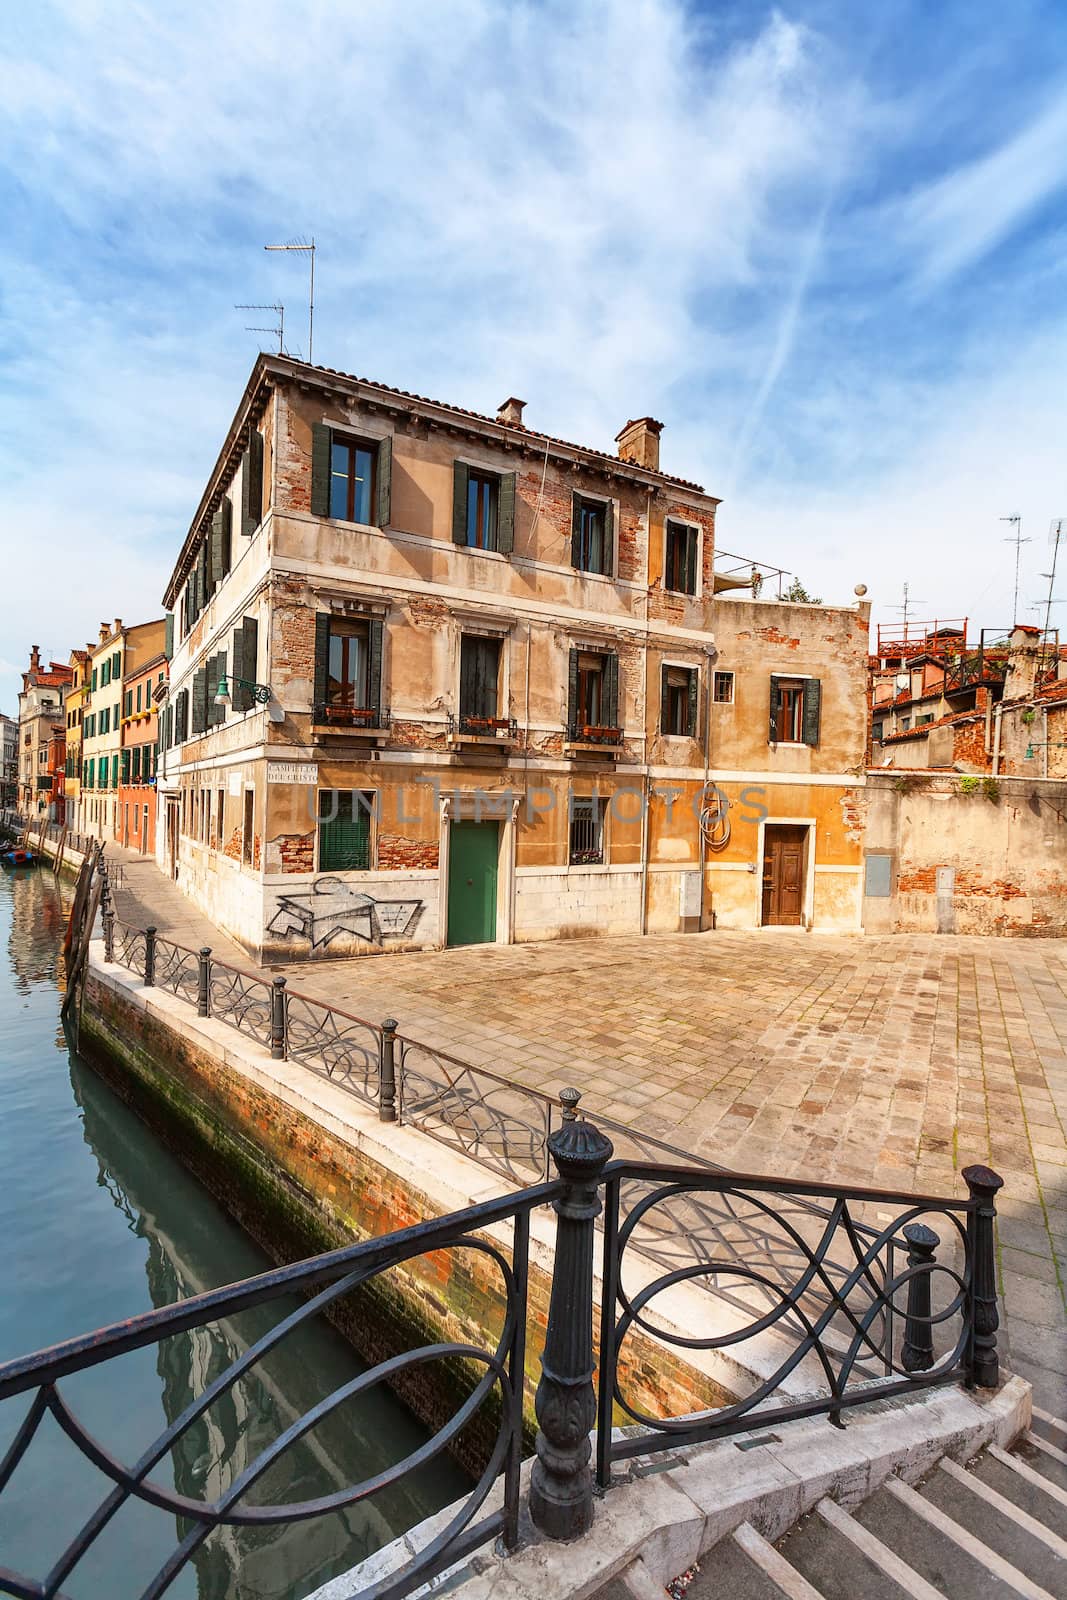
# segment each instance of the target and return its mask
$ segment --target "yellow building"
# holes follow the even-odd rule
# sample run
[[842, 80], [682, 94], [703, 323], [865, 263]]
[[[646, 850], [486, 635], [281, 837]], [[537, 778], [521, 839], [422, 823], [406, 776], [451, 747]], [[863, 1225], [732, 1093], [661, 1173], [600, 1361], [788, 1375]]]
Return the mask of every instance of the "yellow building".
[[145, 663], [163, 652], [167, 630], [163, 617], [148, 623], [125, 628], [121, 619], [101, 624], [97, 645], [89, 647], [88, 684], [83, 703], [81, 765], [81, 831], [92, 832], [104, 840], [119, 839], [119, 789], [122, 777], [121, 765], [124, 676], [137, 672]]
[[65, 793], [67, 826], [73, 831], [83, 832], [81, 816], [81, 791], [82, 735], [85, 701], [88, 693], [90, 673], [90, 649], [81, 650], [74, 649], [68, 662], [72, 672], [72, 681], [65, 698], [66, 721]]
[[280, 357], [259, 359], [169, 580], [164, 602], [174, 615], [174, 650], [160, 756], [160, 860], [218, 923], [259, 952], [307, 954], [744, 925], [858, 926], [860, 856], [844, 798], [863, 777], [867, 607], [808, 607], [730, 597], [715, 570], [716, 496], [660, 469], [660, 424], [647, 417], [625, 424], [613, 453], [579, 447], [527, 428], [515, 398], [487, 417]]

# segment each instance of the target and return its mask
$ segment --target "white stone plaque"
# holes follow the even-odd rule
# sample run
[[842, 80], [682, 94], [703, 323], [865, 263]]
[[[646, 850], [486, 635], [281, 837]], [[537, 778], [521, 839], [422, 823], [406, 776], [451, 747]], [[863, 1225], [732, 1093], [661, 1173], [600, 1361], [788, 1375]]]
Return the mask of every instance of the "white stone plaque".
[[267, 783], [318, 785], [318, 764], [309, 762], [267, 762]]

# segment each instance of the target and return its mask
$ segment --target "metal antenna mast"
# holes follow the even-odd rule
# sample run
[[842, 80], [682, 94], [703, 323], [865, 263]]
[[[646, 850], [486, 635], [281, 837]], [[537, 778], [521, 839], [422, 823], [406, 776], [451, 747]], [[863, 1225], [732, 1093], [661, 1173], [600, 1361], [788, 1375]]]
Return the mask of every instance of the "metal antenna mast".
[[912, 605], [925, 605], [926, 601], [911, 601], [909, 597], [909, 582], [903, 582], [903, 604], [889, 608], [901, 611], [902, 617], [904, 642], [907, 643], [907, 626], [909, 610]]
[[313, 237], [309, 240], [300, 237], [279, 245], [267, 245], [263, 248], [269, 252], [288, 252], [309, 254], [310, 261], [309, 315], [308, 363], [313, 360], [313, 326], [314, 304], [315, 260], [316, 245]]
[[1064, 530], [1064, 519], [1058, 517], [1050, 523], [1049, 540], [1052, 547], [1051, 571], [1041, 576], [1048, 576], [1049, 586], [1045, 609], [1045, 622], [1042, 640], [1040, 661], [1042, 674], [1045, 668], [1045, 654], [1049, 636], [1051, 605], [1058, 602], [1054, 599], [1053, 590], [1055, 581], [1059, 549]]
[[236, 305], [234, 309], [249, 310], [264, 310], [273, 311], [279, 319], [276, 325], [268, 327], [264, 326], [246, 325], [246, 331], [254, 331], [270, 334], [278, 339], [278, 354], [284, 354], [284, 305], [277, 303], [269, 304], [252, 304]]
[[1021, 544], [1031, 542], [1028, 538], [1024, 539], [1021, 535], [1021, 518], [1019, 513], [998, 519], [1011, 525], [1015, 528], [1013, 535], [1007, 537], [1004, 542], [1014, 543], [1016, 551], [1013, 606], [1012, 617], [1014, 626], [1018, 620], [1018, 602]]

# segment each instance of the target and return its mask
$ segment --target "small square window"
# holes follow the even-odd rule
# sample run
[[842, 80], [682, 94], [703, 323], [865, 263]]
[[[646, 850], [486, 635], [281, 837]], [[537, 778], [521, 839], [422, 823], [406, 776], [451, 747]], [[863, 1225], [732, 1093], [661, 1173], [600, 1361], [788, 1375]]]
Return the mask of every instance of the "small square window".
[[604, 829], [606, 800], [601, 797], [572, 797], [570, 807], [569, 864], [574, 865], [587, 865], [602, 864], [604, 859]]
[[699, 542], [699, 531], [696, 527], [668, 522], [666, 533], [666, 554], [664, 584], [668, 591], [694, 596], [697, 592], [697, 557]]
[[714, 675], [713, 688], [713, 697], [715, 702], [721, 704], [734, 704], [734, 673], [730, 671], [716, 671]]

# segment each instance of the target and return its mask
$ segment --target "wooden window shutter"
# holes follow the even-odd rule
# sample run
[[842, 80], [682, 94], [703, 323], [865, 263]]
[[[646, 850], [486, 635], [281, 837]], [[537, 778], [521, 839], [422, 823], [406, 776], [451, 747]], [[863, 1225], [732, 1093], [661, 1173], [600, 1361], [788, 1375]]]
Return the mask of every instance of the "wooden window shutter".
[[220, 550], [220, 556], [216, 579], [221, 582], [224, 577], [230, 572], [232, 563], [232, 504], [228, 497], [224, 497], [220, 507], [221, 523]]
[[582, 498], [576, 493], [572, 493], [572, 500], [571, 566], [576, 570], [580, 570], [581, 554], [581, 546]]
[[[130, 748], [124, 748], [121, 752], [121, 780], [124, 785], [129, 782], [131, 774], [131, 752]], [[140, 763], [138, 759], [137, 766], [137, 771], [136, 775], [140, 777]], [[136, 752], [139, 758], [140, 751], [140, 747], [136, 747]]]
[[330, 502], [330, 475], [332, 438], [330, 428], [323, 424], [314, 424], [312, 432], [311, 511], [314, 516], [328, 517]]
[[498, 493], [497, 526], [497, 548], [499, 553], [511, 554], [514, 548], [514, 543], [516, 508], [516, 472], [501, 475]]
[[571, 648], [569, 652], [568, 687], [568, 728], [572, 731], [576, 728], [578, 721], [578, 672], [579, 652], [577, 648]]
[[165, 642], [164, 653], [167, 660], [173, 659], [174, 645], [174, 615], [171, 611], [165, 615]]
[[609, 499], [604, 506], [604, 549], [603, 572], [605, 576], [614, 576], [614, 502]]
[[691, 595], [697, 595], [697, 553], [699, 546], [699, 534], [697, 528], [689, 528], [687, 533], [685, 579], [686, 592]]
[[252, 537], [262, 518], [263, 470], [263, 436], [254, 428], [250, 431], [248, 448], [242, 459], [242, 534], [246, 537]]
[[315, 626], [315, 647], [313, 704], [317, 707], [322, 706], [326, 703], [329, 662], [330, 613], [320, 611], [316, 613]]
[[458, 545], [467, 546], [467, 534], [469, 467], [457, 459], [454, 463], [454, 481], [453, 504], [452, 535], [453, 542]]
[[375, 471], [376, 493], [375, 521], [378, 528], [387, 528], [391, 522], [392, 435], [383, 438], [378, 445]]
[[604, 706], [605, 726], [619, 727], [619, 662], [617, 654], [610, 653], [604, 656]]
[[222, 573], [223, 513], [221, 507], [213, 514], [208, 545], [208, 592], [212, 591], [221, 581]]
[[[258, 670], [258, 622], [256, 618], [246, 616], [243, 620], [241, 628], [242, 638], [241, 659], [243, 668], [240, 675], [251, 682], [256, 682]], [[254, 703], [252, 690], [241, 690], [241, 709], [246, 710], [252, 707]]]
[[819, 679], [808, 678], [804, 684], [803, 707], [803, 742], [810, 746], [818, 746], [820, 737], [821, 703], [821, 683]]
[[192, 732], [194, 736], [204, 733], [206, 726], [206, 669], [200, 669], [194, 674], [192, 690]]
[[250, 673], [245, 670], [243, 642], [244, 638], [243, 624], [239, 624], [235, 627], [232, 639], [232, 680], [230, 684], [231, 702], [236, 711], [244, 711], [248, 709], [248, 691], [237, 682], [238, 679], [248, 679], [254, 677], [254, 673]]
[[384, 626], [382, 619], [371, 619], [369, 626], [368, 678], [368, 694], [369, 706], [376, 711], [380, 711], [382, 700], [382, 667]]
[[111, 787], [116, 790], [119, 785], [119, 754], [115, 753], [111, 759]]
[[778, 739], [777, 727], [779, 704], [778, 679], [775, 675], [771, 675], [770, 682], [769, 721], [769, 743], [777, 743]]
[[688, 695], [688, 730], [690, 737], [696, 738], [698, 733], [699, 717], [699, 687], [700, 675], [698, 669], [692, 669], [689, 674]]
[[218, 685], [218, 657], [214, 656], [207, 659], [205, 670], [206, 674], [205, 697], [205, 727], [214, 726], [220, 719], [220, 715], [224, 714], [223, 708], [215, 706], [214, 698]]
[[660, 729], [661, 735], [670, 733], [669, 720], [669, 689], [668, 668], [664, 663], [661, 667], [661, 706]]

